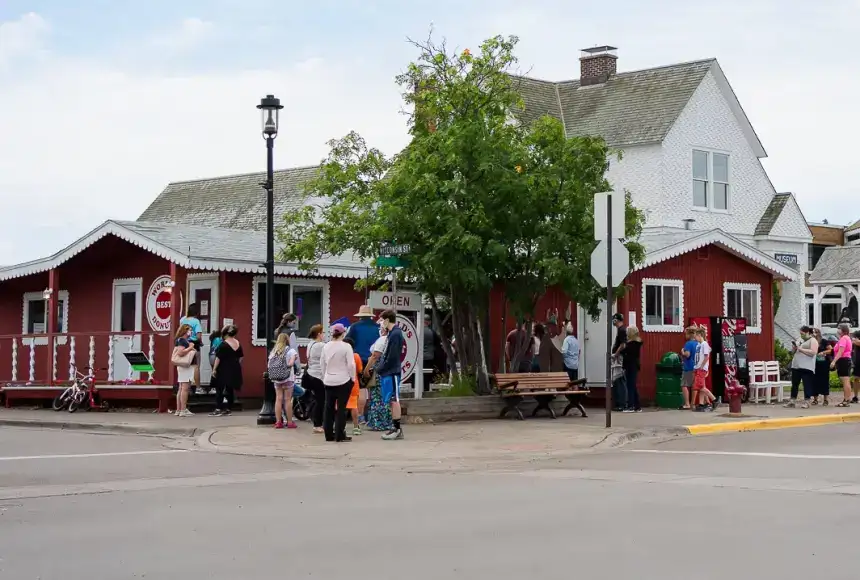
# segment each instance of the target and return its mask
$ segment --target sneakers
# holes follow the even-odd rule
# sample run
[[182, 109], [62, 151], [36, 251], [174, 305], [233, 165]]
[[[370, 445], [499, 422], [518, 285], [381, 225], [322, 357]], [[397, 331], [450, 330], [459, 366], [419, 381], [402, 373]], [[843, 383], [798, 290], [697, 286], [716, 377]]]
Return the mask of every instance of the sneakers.
[[274, 428], [277, 429], [284, 429], [285, 427], [283, 421], [278, 421], [280, 422], [275, 423]]
[[860, 401], [857, 396], [856, 396], [851, 399], [851, 403], [858, 404], [856, 403], [860, 402]]
[[353, 428], [353, 436], [360, 436], [362, 433], [362, 431], [360, 427], [357, 426]]
[[804, 400], [805, 401], [801, 402], [800, 407], [802, 409], [809, 409], [810, 407], [810, 406], [809, 402]]
[[630, 408], [626, 408], [621, 412], [624, 413], [634, 413], [635, 411], [635, 410]]
[[195, 394], [198, 395], [205, 395], [207, 394], [207, 390], [202, 387], [197, 387], [195, 391]]
[[177, 411], [175, 416], [180, 417], [189, 417], [194, 415], [194, 413], [193, 413], [187, 409], [183, 409], [185, 410]]
[[219, 409], [217, 409], [210, 413], [209, 412], [209, 416], [215, 417], [219, 417], [220, 416], [223, 414], [221, 410]]
[[796, 406], [796, 401], [793, 399], [792, 399], [782, 406], [785, 408], [795, 408]]
[[217, 390], [214, 388], [210, 388], [208, 392], [209, 395], [215, 395], [217, 394]]
[[294, 422], [289, 422], [286, 424], [286, 428], [289, 429], [297, 429], [297, 424]]
[[316, 434], [322, 434], [324, 433], [324, 429], [321, 427], [314, 427], [313, 429], [313, 433]]
[[403, 433], [402, 429], [392, 429], [381, 436], [382, 440], [390, 441], [397, 440], [402, 440], [404, 437]]

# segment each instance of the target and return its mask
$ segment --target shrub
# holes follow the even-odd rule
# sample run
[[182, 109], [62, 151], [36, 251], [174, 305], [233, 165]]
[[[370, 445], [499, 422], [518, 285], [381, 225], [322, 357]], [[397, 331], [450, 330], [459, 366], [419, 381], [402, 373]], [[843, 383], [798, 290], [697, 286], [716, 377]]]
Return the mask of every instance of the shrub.
[[790, 351], [783, 346], [779, 339], [775, 340], [774, 350], [775, 360], [779, 363], [781, 379], [784, 379], [790, 375], [790, 367], [793, 355]]
[[477, 381], [475, 375], [463, 373], [459, 375], [455, 373], [452, 377], [451, 382], [451, 386], [438, 392], [440, 397], [454, 397], [473, 396], [477, 394]]

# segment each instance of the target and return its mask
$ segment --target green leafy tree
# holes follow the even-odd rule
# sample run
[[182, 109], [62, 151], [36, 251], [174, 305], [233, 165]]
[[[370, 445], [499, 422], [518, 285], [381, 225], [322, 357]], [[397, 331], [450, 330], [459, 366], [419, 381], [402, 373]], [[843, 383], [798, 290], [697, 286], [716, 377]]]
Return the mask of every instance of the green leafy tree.
[[[484, 327], [490, 291], [496, 284], [503, 284], [512, 309], [520, 320], [531, 319], [538, 298], [555, 284], [594, 314], [601, 291], [590, 276], [588, 259], [593, 247], [593, 194], [610, 188], [604, 177], [610, 153], [602, 139], [593, 137], [566, 138], [560, 121], [546, 117], [528, 126], [515, 121], [523, 106], [516, 79], [509, 74], [516, 61], [513, 52], [517, 39], [498, 36], [485, 41], [476, 55], [469, 50], [453, 53], [431, 41], [415, 44], [421, 54], [396, 81], [404, 90], [404, 101], [415, 110], [410, 120], [411, 143], [401, 152], [390, 158], [371, 148], [355, 132], [330, 143], [331, 152], [306, 190], [315, 197], [328, 199], [326, 204], [289, 214], [278, 232], [285, 247], [283, 258], [298, 263], [310, 271], [322, 256], [349, 253], [372, 262], [384, 241], [411, 245], [410, 264], [398, 274], [430, 295], [436, 313], [435, 296], [445, 295], [450, 306], [460, 368], [475, 375], [479, 392], [489, 392]], [[627, 235], [634, 240], [641, 229], [642, 215], [629, 205]], [[640, 260], [645, 252], [633, 241], [629, 245], [633, 259]]]

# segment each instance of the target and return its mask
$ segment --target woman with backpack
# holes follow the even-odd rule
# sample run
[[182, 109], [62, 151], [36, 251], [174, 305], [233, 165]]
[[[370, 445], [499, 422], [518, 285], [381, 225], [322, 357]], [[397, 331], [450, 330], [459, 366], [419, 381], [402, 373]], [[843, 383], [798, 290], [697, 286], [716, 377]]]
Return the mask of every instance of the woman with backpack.
[[[296, 430], [297, 426], [293, 419], [292, 397], [296, 378], [296, 373], [295, 369], [299, 353], [289, 345], [290, 339], [288, 334], [282, 332], [278, 337], [275, 345], [270, 354], [267, 369], [268, 374], [274, 385], [276, 394], [275, 409], [276, 420], [275, 429], [287, 428]], [[283, 418], [286, 411], [286, 426]]]

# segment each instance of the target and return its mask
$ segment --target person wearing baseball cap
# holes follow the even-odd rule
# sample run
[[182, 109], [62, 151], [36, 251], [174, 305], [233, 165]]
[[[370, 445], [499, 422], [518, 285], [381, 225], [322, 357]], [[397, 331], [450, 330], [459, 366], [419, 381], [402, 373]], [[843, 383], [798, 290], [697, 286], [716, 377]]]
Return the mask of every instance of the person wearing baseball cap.
[[337, 323], [331, 326], [331, 339], [323, 348], [320, 364], [325, 390], [325, 403], [323, 415], [323, 427], [326, 441], [344, 442], [352, 439], [346, 435], [347, 406], [356, 373], [356, 366], [352, 347], [343, 340], [347, 331], [343, 324]]
[[357, 313], [353, 315], [358, 320], [349, 327], [346, 337], [353, 341], [355, 345], [355, 351], [359, 356], [363, 365], [366, 366], [371, 355], [371, 348], [376, 340], [379, 338], [379, 328], [374, 319], [373, 309], [368, 305], [362, 305]]

